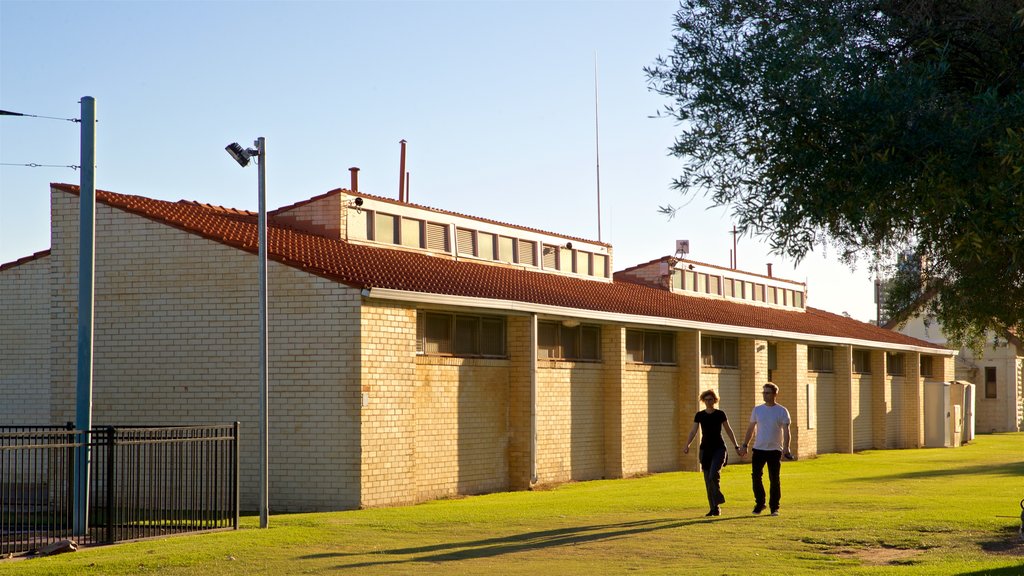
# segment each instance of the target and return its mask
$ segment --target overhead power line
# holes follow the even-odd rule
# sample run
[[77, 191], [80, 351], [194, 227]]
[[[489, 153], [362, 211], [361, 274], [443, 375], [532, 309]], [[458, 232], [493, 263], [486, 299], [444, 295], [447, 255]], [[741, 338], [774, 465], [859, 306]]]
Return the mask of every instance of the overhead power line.
[[81, 120], [76, 118], [64, 118], [30, 114], [16, 112], [4, 110], [0, 110], [0, 116], [16, 116], [27, 117], [56, 120], [67, 121], [76, 123], [80, 123]]

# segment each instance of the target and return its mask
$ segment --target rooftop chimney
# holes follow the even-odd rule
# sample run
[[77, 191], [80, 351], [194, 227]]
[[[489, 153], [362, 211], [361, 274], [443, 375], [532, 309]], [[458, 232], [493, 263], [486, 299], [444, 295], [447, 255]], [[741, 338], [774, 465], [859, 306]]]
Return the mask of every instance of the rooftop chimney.
[[772, 263], [767, 263], [767, 276], [769, 277], [773, 277], [772, 270]]
[[358, 177], [359, 167], [349, 167], [350, 175], [350, 190], [354, 193], [358, 192]]

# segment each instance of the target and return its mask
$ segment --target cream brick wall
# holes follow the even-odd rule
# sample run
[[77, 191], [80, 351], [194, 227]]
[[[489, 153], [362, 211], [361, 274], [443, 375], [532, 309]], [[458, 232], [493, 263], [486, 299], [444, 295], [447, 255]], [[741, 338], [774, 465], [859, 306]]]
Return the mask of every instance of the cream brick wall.
[[[97, 205], [93, 424], [183, 424], [241, 422], [241, 486], [243, 510], [258, 507], [258, 362], [257, 257], [103, 205]], [[357, 370], [359, 342], [358, 291], [272, 262], [268, 266], [269, 336], [269, 499], [272, 512], [353, 508], [359, 504], [359, 436]], [[58, 191], [53, 196], [53, 349], [51, 361], [54, 394], [52, 420], [73, 420], [75, 383], [78, 197]]]
[[361, 353], [361, 368], [362, 390], [365, 400], [361, 420], [362, 458], [361, 465], [362, 505], [370, 507], [416, 502], [416, 433], [417, 427], [415, 385], [416, 372], [415, 359], [416, 312], [414, 308], [388, 302], [376, 302], [371, 300], [363, 303], [361, 318], [363, 345]]
[[817, 436], [807, 429], [807, 345], [791, 342], [778, 342], [777, 347], [777, 368], [773, 378], [780, 389], [777, 402], [788, 409], [791, 419], [791, 452], [798, 457], [805, 457], [817, 454]]
[[[690, 471], [699, 471], [698, 451], [692, 450], [686, 455], [681, 453], [693, 421], [693, 416], [700, 404], [699, 400], [701, 380], [701, 370], [700, 347], [701, 333], [697, 331], [678, 332], [676, 338], [678, 371], [677, 376], [677, 388], [678, 392], [677, 411], [679, 424], [678, 429], [679, 436], [678, 447], [680, 469]], [[696, 407], [692, 411], [689, 407]]]
[[538, 362], [537, 384], [537, 444], [536, 465], [539, 484], [549, 484], [575, 480], [601, 479], [605, 475], [604, 440], [605, 421], [602, 365], [596, 362], [571, 362], [543, 360]]
[[629, 474], [627, 470], [635, 467], [635, 461], [646, 458], [646, 447], [635, 441], [635, 428], [640, 425], [639, 418], [646, 419], [646, 414], [637, 413], [636, 406], [640, 388], [626, 375], [625, 326], [604, 326], [601, 331], [601, 356], [603, 364], [603, 382], [605, 425], [604, 433], [605, 467], [604, 476], [608, 478], [619, 478]]
[[[805, 396], [806, 406], [806, 411], [814, 410], [815, 427], [808, 430], [808, 436], [815, 438], [815, 453], [829, 453], [837, 451], [837, 436], [836, 432], [837, 424], [837, 399], [839, 395], [837, 389], [838, 375], [834, 372], [808, 372], [806, 388], [810, 388], [813, 392], [813, 399]], [[834, 369], [836, 356], [839, 349], [833, 349], [833, 355]]]
[[[834, 420], [834, 451], [841, 453], [852, 453], [854, 449], [854, 402], [855, 376], [852, 371], [852, 347], [848, 346], [834, 347]], [[819, 441], [819, 447], [823, 444]]]
[[[740, 346], [741, 369], [701, 367], [701, 381], [696, 400], [685, 407], [686, 417], [684, 428], [692, 427], [694, 415], [698, 411], [704, 409], [704, 404], [699, 399], [699, 394], [708, 389], [714, 390], [720, 397], [719, 409], [725, 411], [738, 442], [742, 443], [742, 436], [749, 421], [750, 411], [743, 415], [743, 359], [744, 355], [743, 350], [750, 347], [743, 345], [751, 341], [741, 339]], [[731, 445], [727, 435], [723, 429], [723, 439], [727, 447], [730, 462], [738, 462], [740, 458]]]
[[875, 373], [869, 374], [855, 374], [851, 377], [853, 381], [851, 402], [852, 414], [853, 448], [856, 451], [874, 448], [874, 416], [872, 410], [874, 403], [873, 394]]
[[[763, 401], [761, 392], [765, 383], [769, 381], [768, 372], [768, 341], [759, 339], [740, 338], [739, 343], [739, 397], [734, 401], [729, 401], [723, 397], [723, 407], [728, 406], [727, 414], [738, 442], [742, 443], [744, 434], [749, 424], [750, 416], [754, 407]], [[730, 448], [730, 460], [737, 463], [742, 459]], [[745, 458], [748, 462], [751, 458], [749, 454]]]
[[509, 489], [508, 442], [510, 364], [508, 360], [495, 360], [429, 357], [418, 357], [416, 361], [415, 388], [415, 458], [416, 500], [426, 500], [459, 495], [500, 491]]
[[274, 218], [279, 222], [288, 223], [301, 229], [306, 230], [338, 240], [347, 238], [347, 218], [341, 204], [343, 194], [330, 194], [326, 196], [276, 214]]
[[0, 272], [0, 366], [0, 389], [3, 398], [0, 402], [0, 425], [40, 425], [65, 423], [51, 421], [50, 408], [50, 366], [48, 360], [51, 343], [49, 316], [50, 310], [49, 274], [51, 257], [45, 256]]
[[531, 336], [533, 316], [509, 316], [506, 323], [508, 352], [510, 359], [508, 467], [509, 467], [509, 489], [520, 490], [529, 488], [534, 481], [532, 474], [533, 440], [532, 417], [533, 412], [531, 380], [532, 376], [531, 355]]
[[887, 367], [886, 354], [884, 350], [871, 350], [871, 359], [872, 375], [871, 382], [871, 403], [870, 407], [872, 424], [872, 448], [879, 449], [887, 448], [889, 413], [892, 405], [891, 392], [891, 378], [887, 373]]

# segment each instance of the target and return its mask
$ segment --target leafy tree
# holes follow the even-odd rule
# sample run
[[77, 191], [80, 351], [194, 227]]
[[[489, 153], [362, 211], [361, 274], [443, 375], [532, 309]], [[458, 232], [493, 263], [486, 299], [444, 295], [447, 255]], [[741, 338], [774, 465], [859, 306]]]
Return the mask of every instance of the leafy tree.
[[[670, 151], [684, 166], [673, 186], [686, 194], [706, 194], [718, 205], [729, 205], [742, 231], [765, 236], [774, 251], [799, 261], [809, 251], [827, 244], [850, 264], [864, 257], [882, 273], [898, 276], [889, 303], [903, 320], [914, 312], [931, 311], [954, 342], [975, 343], [989, 328], [1011, 337], [1024, 334], [1024, 0], [683, 0], [676, 15], [673, 51], [645, 69], [652, 90], [673, 99], [662, 113], [678, 121], [681, 131]], [[896, 255], [910, 252], [921, 265], [911, 273], [897, 274]], [[665, 205], [662, 210], [671, 215], [677, 208]]]

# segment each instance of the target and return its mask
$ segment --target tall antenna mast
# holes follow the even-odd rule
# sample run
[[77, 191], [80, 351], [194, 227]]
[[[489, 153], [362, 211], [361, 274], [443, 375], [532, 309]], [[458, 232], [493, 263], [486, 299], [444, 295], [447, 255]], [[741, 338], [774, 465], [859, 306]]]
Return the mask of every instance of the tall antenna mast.
[[600, 181], [600, 161], [599, 138], [599, 110], [598, 87], [598, 73], [597, 54], [595, 49], [594, 56], [595, 99], [595, 146], [596, 168], [597, 215], [598, 242], [602, 241], [601, 228], [601, 204]]

